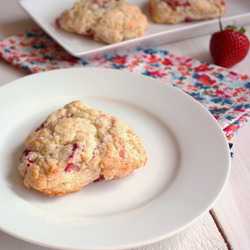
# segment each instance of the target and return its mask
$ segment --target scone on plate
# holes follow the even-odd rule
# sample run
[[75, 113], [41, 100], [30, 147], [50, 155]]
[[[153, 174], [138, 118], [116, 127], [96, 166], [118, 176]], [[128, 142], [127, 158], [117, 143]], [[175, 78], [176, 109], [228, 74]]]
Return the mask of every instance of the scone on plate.
[[204, 20], [217, 18], [221, 16], [226, 12], [227, 8], [226, 0], [149, 0], [148, 5], [150, 14], [154, 23], [171, 24], [200, 20]]
[[105, 43], [110, 44], [121, 42], [121, 41], [139, 37], [143, 35], [148, 26], [147, 18], [141, 11], [139, 6], [120, 0], [81, 0], [76, 2], [72, 8], [64, 11], [56, 21], [57, 25], [64, 30], [84, 35], [93, 36], [94, 40]]
[[101, 179], [110, 180], [124, 177], [130, 174], [133, 170], [145, 166], [147, 159], [146, 153], [141, 140], [132, 128], [114, 116], [105, 113], [92, 108], [80, 101], [74, 101], [48, 116], [38, 129], [27, 137], [25, 141], [25, 148], [18, 167], [19, 172], [24, 181], [26, 187], [35, 189], [47, 195], [54, 196], [62, 195], [79, 190], [90, 183]]

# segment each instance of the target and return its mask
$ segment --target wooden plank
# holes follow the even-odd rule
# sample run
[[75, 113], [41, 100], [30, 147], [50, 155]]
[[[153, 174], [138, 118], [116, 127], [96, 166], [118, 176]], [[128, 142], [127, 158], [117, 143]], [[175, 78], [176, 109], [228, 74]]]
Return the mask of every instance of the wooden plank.
[[231, 173], [228, 184], [225, 189], [221, 197], [215, 205], [214, 207], [214, 211], [232, 246], [234, 250], [250, 250], [250, 166], [249, 153], [250, 131], [250, 123], [247, 123], [241, 130], [234, 140], [233, 139], [234, 145], [233, 150], [234, 154], [234, 158], [232, 160], [232, 166]]
[[144, 247], [137, 248], [129, 250], [229, 250], [226, 243], [223, 238], [209, 213], [208, 213], [186, 229], [171, 237], [167, 239], [151, 245]]

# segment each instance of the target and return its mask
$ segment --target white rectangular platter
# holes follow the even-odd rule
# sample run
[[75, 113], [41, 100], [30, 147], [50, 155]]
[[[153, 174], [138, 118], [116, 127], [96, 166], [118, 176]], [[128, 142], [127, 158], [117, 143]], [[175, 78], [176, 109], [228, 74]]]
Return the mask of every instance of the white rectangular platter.
[[[126, 0], [140, 6], [143, 12], [147, 15], [149, 22], [149, 28], [142, 37], [121, 42], [116, 44], [108, 45], [96, 42], [91, 38], [63, 31], [58, 28], [55, 23], [55, 19], [60, 15], [62, 11], [68, 8], [71, 8], [76, 0], [42, 0], [20, 0], [20, 5], [43, 30], [49, 35], [67, 51], [72, 55], [78, 57], [95, 56], [104, 54], [108, 52], [113, 52], [125, 49], [129, 49], [140, 46], [152, 46], [161, 45], [166, 43], [198, 36], [211, 33], [219, 29], [218, 21], [217, 19], [205, 21], [201, 21], [185, 23], [175, 25], [157, 24], [153, 23], [149, 15], [147, 7], [147, 0]], [[243, 25], [250, 22], [250, 0], [228, 0], [228, 9], [226, 14], [222, 18], [223, 25], [231, 24], [238, 25]]]

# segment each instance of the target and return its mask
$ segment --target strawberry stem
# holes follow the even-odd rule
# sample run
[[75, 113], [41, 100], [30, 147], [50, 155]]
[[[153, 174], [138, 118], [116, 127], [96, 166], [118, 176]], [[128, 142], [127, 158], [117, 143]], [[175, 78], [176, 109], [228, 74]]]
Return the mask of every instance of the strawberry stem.
[[222, 23], [220, 17], [219, 19], [219, 23], [220, 31], [223, 31], [223, 28]]

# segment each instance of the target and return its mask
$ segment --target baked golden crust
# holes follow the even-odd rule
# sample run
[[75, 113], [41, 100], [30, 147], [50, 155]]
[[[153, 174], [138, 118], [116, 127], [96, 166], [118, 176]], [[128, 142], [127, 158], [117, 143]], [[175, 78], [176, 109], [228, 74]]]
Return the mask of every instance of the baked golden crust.
[[25, 141], [26, 148], [23, 153], [18, 169], [26, 187], [33, 188], [51, 196], [57, 196], [80, 190], [86, 185], [100, 178], [107, 180], [121, 178], [128, 175], [135, 169], [144, 166], [147, 160], [146, 153], [141, 140], [137, 134], [126, 124], [117, 118], [103, 112], [94, 109], [79, 101], [74, 101], [48, 116], [45, 122], [33, 133], [28, 136]]
[[111, 44], [138, 37], [143, 35], [148, 26], [147, 18], [141, 11], [139, 6], [119, 0], [80, 0], [74, 4], [73, 8], [64, 11], [57, 20], [57, 24], [63, 29], [67, 31], [85, 35], [93, 36], [94, 40], [105, 43]]
[[149, 0], [148, 5], [149, 9], [152, 19], [155, 23], [170, 24], [193, 21], [198, 20], [205, 20], [210, 19], [217, 18], [221, 16], [226, 12], [227, 8], [226, 0]]

